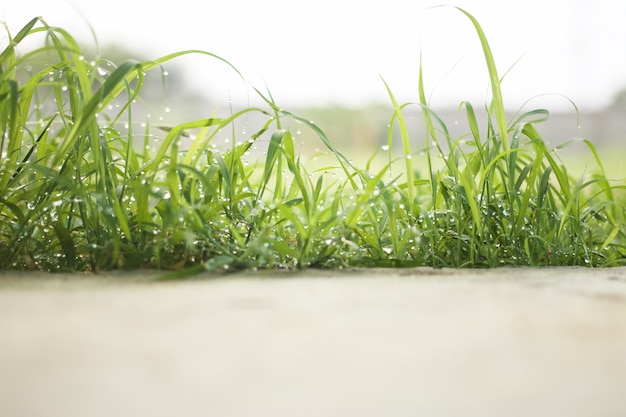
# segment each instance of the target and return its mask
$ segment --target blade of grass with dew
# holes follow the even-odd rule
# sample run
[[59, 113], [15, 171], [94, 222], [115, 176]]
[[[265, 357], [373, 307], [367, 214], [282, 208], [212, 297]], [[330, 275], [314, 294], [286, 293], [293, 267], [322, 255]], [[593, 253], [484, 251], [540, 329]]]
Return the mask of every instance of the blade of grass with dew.
[[[402, 113], [402, 109], [385, 80], [381, 76], [381, 79], [386, 89], [394, 109], [394, 113], [393, 117], [397, 120], [402, 144], [405, 162], [405, 169], [407, 188], [407, 197], [409, 205], [409, 211], [412, 215], [414, 211], [415, 199], [414, 175], [411, 147], [407, 126]], [[390, 124], [388, 136], [392, 136], [392, 127]]]

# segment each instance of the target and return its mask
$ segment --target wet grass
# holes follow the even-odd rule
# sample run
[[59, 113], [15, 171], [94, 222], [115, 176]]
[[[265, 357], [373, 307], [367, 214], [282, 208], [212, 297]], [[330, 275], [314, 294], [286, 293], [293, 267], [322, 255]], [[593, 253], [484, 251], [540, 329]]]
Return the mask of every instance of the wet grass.
[[[598, 174], [574, 177], [541, 135], [539, 125], [550, 116], [546, 109], [531, 110], [507, 120], [500, 89], [501, 80], [485, 36], [477, 20], [461, 9], [472, 24], [483, 49], [490, 79], [491, 101], [482, 110], [488, 114], [486, 126], [479, 126], [473, 104], [463, 101], [459, 108], [466, 116], [467, 134], [452, 138], [446, 125], [428, 105], [420, 68], [418, 98], [415, 103], [398, 103], [386, 82], [392, 107], [387, 146], [362, 166], [355, 166], [314, 123], [279, 107], [268, 93], [254, 90], [265, 104], [168, 127], [136, 122], [134, 115], [146, 74], [163, 73], [162, 64], [185, 54], [204, 54], [238, 71], [222, 58], [203, 51], [184, 51], [152, 61], [127, 61], [117, 66], [105, 59], [89, 60], [73, 37], [61, 28], [51, 27], [38, 17], [13, 36], [9, 33], [8, 45], [0, 54], [0, 269], [32, 269], [49, 271], [160, 268], [177, 270], [182, 275], [206, 269], [281, 268], [369, 266], [495, 267], [506, 265], [563, 265], [612, 266], [625, 264], [624, 183], [608, 181], [593, 143], [584, 141]], [[307, 165], [294, 140], [293, 126], [311, 131], [325, 150], [328, 164]], [[409, 106], [420, 108], [428, 138], [424, 144], [412, 142], [403, 113]], [[20, 55], [15, 50], [26, 39], [43, 36], [42, 46]], [[252, 115], [261, 122], [245, 135], [233, 126]], [[228, 131], [231, 139], [225, 148], [215, 144]], [[402, 153], [393, 153], [395, 143], [401, 144]]]

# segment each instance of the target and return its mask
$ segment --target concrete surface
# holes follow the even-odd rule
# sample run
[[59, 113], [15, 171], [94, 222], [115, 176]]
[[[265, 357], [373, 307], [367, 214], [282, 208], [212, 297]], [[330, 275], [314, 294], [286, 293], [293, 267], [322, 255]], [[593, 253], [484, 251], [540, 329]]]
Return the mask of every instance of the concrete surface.
[[312, 416], [458, 416], [539, 417], [626, 416], [626, 269], [522, 268], [468, 271], [419, 269], [336, 272], [314, 271], [208, 275], [184, 282], [152, 282], [157, 273], [92, 275], [57, 275], [0, 273], [0, 417], [237, 416], [307, 417]]

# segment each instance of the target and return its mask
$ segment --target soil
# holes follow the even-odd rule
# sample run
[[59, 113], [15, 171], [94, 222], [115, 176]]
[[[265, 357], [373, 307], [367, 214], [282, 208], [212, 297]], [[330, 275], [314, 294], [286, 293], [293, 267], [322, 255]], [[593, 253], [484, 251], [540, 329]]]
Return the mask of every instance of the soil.
[[201, 275], [185, 281], [157, 282], [162, 273], [152, 271], [100, 274], [66, 274], [0, 273], [0, 415], [13, 417], [206, 416], [226, 417], [391, 416], [568, 416], [626, 416], [626, 268], [598, 269], [574, 268], [508, 268], [484, 270], [436, 270], [420, 268], [384, 270], [261, 272]]

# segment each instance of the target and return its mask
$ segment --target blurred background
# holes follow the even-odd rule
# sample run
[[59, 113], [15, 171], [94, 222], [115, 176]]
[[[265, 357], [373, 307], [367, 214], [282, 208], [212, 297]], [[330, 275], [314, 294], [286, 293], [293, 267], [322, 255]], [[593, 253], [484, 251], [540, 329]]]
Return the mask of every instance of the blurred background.
[[[41, 16], [51, 25], [67, 29], [92, 53], [118, 62], [126, 58], [153, 59], [179, 50], [202, 49], [224, 57], [240, 71], [248, 82], [243, 82], [225, 63], [203, 56], [187, 56], [167, 64], [167, 91], [157, 82], [143, 94], [151, 97], [151, 113], [172, 124], [228, 110], [229, 106], [243, 107], [260, 103], [251, 86], [271, 92], [278, 105], [315, 121], [341, 149], [369, 150], [386, 143], [387, 126], [392, 114], [389, 98], [380, 77], [384, 78], [400, 102], [418, 102], [418, 73], [421, 60], [427, 94], [431, 104], [455, 135], [467, 132], [464, 113], [457, 110], [460, 102], [468, 99], [480, 111], [489, 99], [488, 78], [479, 41], [469, 20], [452, 7], [436, 7], [442, 0], [389, 0], [385, 1], [325, 0], [303, 3], [284, 0], [174, 1], [90, 0], [26, 0], [0, 3], [0, 18], [14, 34], [32, 17]], [[512, 113], [524, 109], [546, 108], [552, 112], [551, 120], [537, 127], [550, 143], [558, 144], [573, 138], [588, 138], [619, 164], [626, 142], [626, 27], [626, 3], [611, 1], [554, 0], [548, 1], [457, 0], [453, 3], [476, 16], [490, 42], [503, 83], [504, 104]], [[417, 105], [407, 109], [416, 142], [422, 132]], [[6, 34], [1, 34], [0, 45], [6, 45]]]

